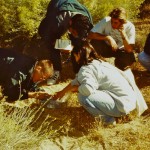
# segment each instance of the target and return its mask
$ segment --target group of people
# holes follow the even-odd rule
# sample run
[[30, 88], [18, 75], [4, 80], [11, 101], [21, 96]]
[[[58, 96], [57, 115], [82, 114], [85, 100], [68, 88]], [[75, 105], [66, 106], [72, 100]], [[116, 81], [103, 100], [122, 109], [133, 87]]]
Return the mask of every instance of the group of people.
[[[42, 21], [39, 27], [39, 34], [47, 45], [50, 51], [50, 55], [54, 68], [54, 76], [47, 80], [47, 84], [50, 85], [55, 84], [59, 78], [62, 67], [61, 66], [61, 61], [60, 50], [54, 48], [55, 43], [57, 38], [58, 40], [64, 33], [68, 31], [70, 40], [71, 40], [73, 47], [74, 47], [72, 51], [79, 48], [84, 40], [89, 40], [96, 51], [100, 55], [104, 57], [115, 57], [115, 66], [122, 70], [124, 70], [132, 65], [135, 60], [133, 50], [133, 46], [135, 43], [135, 27], [131, 22], [127, 20], [127, 16], [126, 12], [124, 8], [117, 8], [113, 10], [108, 16], [101, 20], [93, 27], [92, 17], [87, 9], [76, 0], [51, 0], [48, 6], [46, 16]], [[77, 74], [77, 69], [73, 62], [73, 71]], [[74, 61], [72, 57], [72, 62]]]
[[[58, 39], [66, 32], [68, 31], [68, 34], [73, 46], [71, 53], [71, 59], [74, 72], [76, 75], [75, 79], [61, 91], [55, 94], [53, 98], [56, 100], [60, 99], [64, 96], [66, 92], [70, 91], [74, 91], [78, 92], [78, 99], [81, 104], [88, 112], [94, 116], [100, 116], [105, 122], [110, 123], [115, 123], [115, 117], [123, 116], [128, 114], [137, 108], [139, 116], [148, 108], [134, 80], [134, 77], [131, 71], [130, 67], [135, 61], [135, 57], [133, 52], [135, 41], [135, 26], [131, 22], [127, 20], [127, 16], [126, 12], [124, 8], [115, 8], [108, 16], [101, 20], [94, 26], [92, 20], [91, 16], [88, 10], [76, 0], [51, 0], [48, 6], [47, 12], [45, 17], [42, 21], [39, 28], [39, 34], [48, 46], [50, 51], [51, 58], [53, 65], [54, 69], [54, 73], [52, 77], [47, 80], [47, 85], [51, 85], [56, 83], [60, 76], [61, 68], [62, 70], [61, 63], [60, 51], [54, 48], [55, 42]], [[115, 67], [109, 64], [101, 59], [102, 57], [106, 58], [115, 57]]]
[[[55, 43], [57, 39], [60, 39], [63, 34], [67, 32], [73, 46], [71, 53], [72, 68], [76, 76], [74, 80], [66, 86], [63, 90], [56, 93], [53, 98], [54, 100], [61, 99], [67, 91], [78, 92], [78, 98], [80, 103], [88, 112], [94, 116], [98, 116], [107, 123], [115, 123], [115, 117], [119, 117], [124, 116], [136, 109], [140, 116], [147, 108], [147, 106], [140, 91], [136, 85], [130, 66], [135, 62], [135, 59], [133, 51], [135, 42], [135, 27], [131, 22], [127, 20], [126, 12], [124, 8], [115, 8], [108, 16], [101, 20], [94, 26], [93, 24], [91, 15], [85, 6], [81, 4], [76, 0], [51, 0], [48, 6], [46, 15], [40, 24], [38, 32], [41, 37], [45, 42], [50, 52], [50, 59], [53, 65], [54, 73], [49, 79], [47, 76], [46, 84], [51, 85], [56, 84], [60, 76], [62, 68], [60, 50], [55, 48]], [[148, 44], [144, 48], [146, 51], [139, 55], [139, 60], [144, 64], [145, 57], [150, 58], [145, 54], [149, 54], [150, 49]], [[104, 61], [103, 58], [109, 58], [114, 56], [115, 60], [114, 66]], [[29, 68], [33, 68], [32, 64]], [[35, 62], [31, 63], [35, 65]], [[147, 43], [149, 43], [149, 39]]]

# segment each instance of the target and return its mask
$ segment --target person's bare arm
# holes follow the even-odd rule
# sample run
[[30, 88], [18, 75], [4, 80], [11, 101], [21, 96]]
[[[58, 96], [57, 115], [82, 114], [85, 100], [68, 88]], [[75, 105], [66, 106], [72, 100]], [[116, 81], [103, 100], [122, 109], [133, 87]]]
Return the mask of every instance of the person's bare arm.
[[70, 82], [64, 89], [58, 92], [55, 92], [57, 93], [53, 96], [45, 92], [28, 92], [28, 97], [30, 98], [43, 99], [52, 98], [52, 96], [54, 100], [60, 99], [68, 92], [77, 92], [78, 91], [78, 87], [79, 86], [75, 85], [72, 86]]
[[56, 93], [53, 97], [54, 100], [60, 99], [68, 92], [77, 92], [78, 90], [78, 86], [76, 85], [71, 85], [71, 83], [69, 83], [64, 89]]
[[118, 49], [118, 45], [117, 45], [115, 40], [110, 36], [106, 35], [108, 36], [104, 35], [103, 35], [99, 33], [94, 32], [90, 32], [88, 35], [88, 39], [102, 40], [104, 40], [108, 42], [112, 48], [113, 51], [116, 51]]
[[42, 99], [46, 99], [51, 97], [53, 96], [45, 92], [28, 92], [28, 98], [34, 98], [42, 100]]
[[126, 52], [132, 52], [133, 50], [133, 45], [129, 43], [127, 36], [124, 30], [124, 28], [122, 25], [119, 30], [119, 31], [121, 34], [123, 42], [124, 48]]

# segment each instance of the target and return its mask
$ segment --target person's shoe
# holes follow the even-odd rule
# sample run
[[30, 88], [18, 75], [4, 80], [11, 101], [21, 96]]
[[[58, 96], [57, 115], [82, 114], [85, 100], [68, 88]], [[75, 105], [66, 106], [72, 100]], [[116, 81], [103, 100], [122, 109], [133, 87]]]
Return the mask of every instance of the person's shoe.
[[103, 121], [103, 125], [106, 126], [112, 125], [115, 126], [116, 124], [116, 119], [113, 117], [109, 116], [105, 116], [101, 118]]
[[54, 71], [54, 73], [52, 77], [48, 79], [47, 80], [47, 85], [52, 85], [56, 84], [60, 77], [60, 72], [58, 71]]
[[106, 119], [104, 123], [104, 125], [109, 126], [110, 125], [115, 126], [116, 125], [116, 121], [114, 117], [109, 117], [111, 118]]
[[47, 103], [47, 108], [60, 108], [60, 106], [59, 102], [58, 102], [55, 100], [50, 100], [48, 104]]

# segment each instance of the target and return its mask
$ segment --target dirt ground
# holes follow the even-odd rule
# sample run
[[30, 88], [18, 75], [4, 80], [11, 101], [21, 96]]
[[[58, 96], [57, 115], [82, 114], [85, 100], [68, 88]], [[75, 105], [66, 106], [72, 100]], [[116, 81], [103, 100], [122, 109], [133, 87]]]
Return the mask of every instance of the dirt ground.
[[[43, 112], [39, 111], [37, 114], [37, 116], [40, 114], [38, 121], [34, 123], [34, 127], [39, 127], [48, 115], [49, 117], [48, 122], [51, 122], [50, 127], [51, 128], [59, 132], [59, 134], [66, 134], [70, 136], [80, 137], [84, 134], [85, 135], [89, 133], [89, 130], [95, 129], [97, 125], [96, 123], [95, 125], [95, 118], [88, 113], [84, 109], [78, 102], [77, 97], [75, 93], [68, 95], [67, 98], [67, 102], [56, 108], [47, 108], [46, 105], [42, 107], [42, 104], [40, 100], [28, 99], [29, 100], [15, 102], [16, 107], [22, 107], [30, 105], [33, 108], [39, 109], [40, 107]], [[147, 116], [150, 112], [150, 96], [149, 92], [150, 90], [150, 73], [149, 73], [137, 62], [132, 66], [133, 73], [135, 77], [136, 82], [142, 93], [146, 101], [149, 108], [149, 109], [144, 112], [142, 116]], [[68, 83], [74, 76], [73, 72], [71, 70], [71, 63], [67, 63], [63, 65], [63, 70], [61, 74], [61, 78], [60, 82], [56, 85], [50, 86], [43, 86], [44, 90], [48, 92], [49, 93], [53, 93], [53, 94], [58, 91], [65, 87]], [[125, 119], [120, 118], [122, 122], [118, 121], [118, 122], [122, 124], [122, 123], [126, 123], [131, 121], [134, 118], [130, 117]]]
[[[49, 132], [50, 140], [42, 142], [45, 144], [41, 144], [41, 147], [44, 147], [43, 150], [48, 148], [53, 149], [83, 149], [87, 150], [104, 149], [115, 149], [113, 150], [122, 149], [139, 149], [148, 150], [150, 146], [149, 141], [149, 127], [150, 123], [149, 119], [150, 115], [150, 73], [145, 70], [138, 62], [134, 62], [136, 63], [132, 66], [132, 70], [135, 77], [135, 80], [145, 99], [148, 106], [148, 109], [144, 112], [140, 118], [136, 118], [133, 114], [125, 118], [119, 118], [117, 121], [117, 125], [114, 127], [108, 126], [110, 127], [105, 126], [95, 118], [88, 113], [79, 103], [77, 99], [77, 95], [74, 93], [66, 95], [67, 102], [63, 103], [58, 107], [54, 108], [47, 108], [46, 100], [30, 99], [25, 100], [21, 101], [16, 101], [15, 104], [8, 104], [14, 107], [18, 107], [22, 109], [29, 107], [29, 109], [37, 111], [36, 116], [32, 125], [33, 129], [35, 130], [42, 126], [43, 127], [42, 131], [46, 130]], [[54, 93], [60, 90], [66, 86], [74, 76], [72, 69], [71, 62], [63, 64], [64, 65], [61, 74], [61, 78], [59, 83], [53, 86], [42, 86], [48, 93]], [[65, 53], [64, 60], [69, 57]], [[112, 59], [107, 61], [113, 63]]]

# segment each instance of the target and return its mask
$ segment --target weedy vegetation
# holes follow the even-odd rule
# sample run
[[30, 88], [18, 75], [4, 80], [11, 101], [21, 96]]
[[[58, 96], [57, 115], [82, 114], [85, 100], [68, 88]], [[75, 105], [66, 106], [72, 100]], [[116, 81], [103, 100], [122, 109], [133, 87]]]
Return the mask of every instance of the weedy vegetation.
[[[139, 118], [132, 114], [126, 118], [122, 118], [118, 119], [118, 124], [115, 126], [105, 126], [98, 120], [85, 111], [79, 104], [75, 93], [70, 93], [64, 98], [67, 100], [65, 104], [58, 108], [47, 108], [46, 105], [48, 101], [41, 103], [36, 99], [29, 99], [22, 101], [17, 101], [14, 103], [7, 103], [4, 96], [2, 94], [2, 90], [0, 90], [0, 147], [1, 150], [104, 150], [126, 150], [124, 149], [133, 150], [149, 150], [150, 146], [150, 91], [150, 76], [144, 68], [137, 62], [132, 67], [136, 82], [142, 93], [146, 101], [149, 108], [143, 114], [143, 115]], [[37, 48], [35, 43], [39, 41], [36, 35], [38, 25], [42, 17], [44, 16], [47, 5], [49, 1], [47, 0], [31, 0], [33, 1], [25, 0], [19, 1], [6, 0], [8, 1], [0, 0], [0, 6], [1, 10], [0, 14], [0, 47], [6, 47], [15, 46], [19, 49], [24, 48], [29, 49], [30, 44], [30, 50]], [[150, 20], [149, 16], [150, 8], [150, 4], [148, 0], [137, 0], [133, 1], [129, 0], [118, 1], [110, 0], [94, 0], [92, 1], [80, 0], [80, 2], [87, 6], [91, 12], [95, 23], [103, 17], [108, 14], [111, 9], [116, 6], [121, 6], [129, 10], [129, 17], [135, 25], [136, 29], [136, 36], [135, 53], [142, 51], [146, 37], [150, 30]], [[62, 78], [60, 83], [51, 87], [44, 87], [53, 93], [60, 90], [67, 85], [70, 80], [74, 77], [70, 63], [63, 64]], [[62, 55], [65, 60], [66, 55]]]

